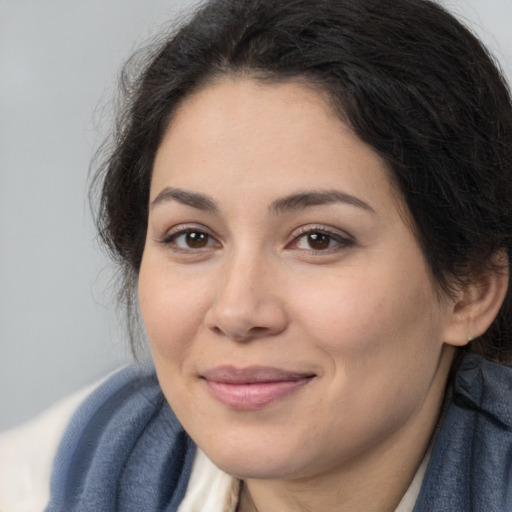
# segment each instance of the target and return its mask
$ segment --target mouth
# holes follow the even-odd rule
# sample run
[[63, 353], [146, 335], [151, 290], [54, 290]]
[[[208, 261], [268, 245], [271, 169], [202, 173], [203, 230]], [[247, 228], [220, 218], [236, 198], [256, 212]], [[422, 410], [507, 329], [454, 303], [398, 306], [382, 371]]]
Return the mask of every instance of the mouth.
[[295, 372], [269, 367], [252, 367], [240, 369], [229, 366], [222, 366], [204, 372], [201, 376], [213, 397], [223, 404], [233, 409], [242, 410], [254, 410], [262, 408], [295, 392], [312, 381], [316, 375], [309, 373]]

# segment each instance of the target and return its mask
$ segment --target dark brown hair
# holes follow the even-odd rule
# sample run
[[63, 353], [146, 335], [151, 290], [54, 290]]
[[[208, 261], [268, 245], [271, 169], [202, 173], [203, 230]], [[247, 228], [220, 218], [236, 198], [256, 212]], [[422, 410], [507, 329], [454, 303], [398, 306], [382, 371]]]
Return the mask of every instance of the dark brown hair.
[[[219, 75], [242, 74], [264, 81], [305, 80], [327, 93], [340, 117], [387, 162], [392, 177], [410, 210], [415, 232], [437, 285], [446, 292], [464, 283], [468, 276], [489, 268], [497, 250], [504, 249], [509, 256], [512, 245], [512, 109], [510, 93], [496, 64], [476, 37], [438, 4], [429, 0], [213, 0], [205, 3], [142, 60], [138, 59], [135, 79], [123, 74], [124, 101], [111, 150], [97, 171], [94, 183], [101, 189], [97, 223], [102, 239], [124, 269], [123, 290], [129, 317], [134, 320], [136, 281], [142, 257], [147, 226], [149, 191], [154, 157], [163, 134], [181, 100]], [[512, 313], [510, 290], [497, 318], [487, 333], [472, 343], [475, 349], [494, 360], [507, 360], [512, 352]]]

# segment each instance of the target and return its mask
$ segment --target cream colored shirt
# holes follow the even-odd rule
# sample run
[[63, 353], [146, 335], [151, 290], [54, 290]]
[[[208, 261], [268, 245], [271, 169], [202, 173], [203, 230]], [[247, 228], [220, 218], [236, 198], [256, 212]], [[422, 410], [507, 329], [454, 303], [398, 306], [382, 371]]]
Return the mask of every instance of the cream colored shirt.
[[71, 417], [78, 407], [95, 386], [92, 386], [61, 400], [44, 412], [28, 422], [16, 428], [0, 433], [0, 512], [40, 512], [44, 510], [49, 500], [49, 487], [52, 465], [58, 446]]

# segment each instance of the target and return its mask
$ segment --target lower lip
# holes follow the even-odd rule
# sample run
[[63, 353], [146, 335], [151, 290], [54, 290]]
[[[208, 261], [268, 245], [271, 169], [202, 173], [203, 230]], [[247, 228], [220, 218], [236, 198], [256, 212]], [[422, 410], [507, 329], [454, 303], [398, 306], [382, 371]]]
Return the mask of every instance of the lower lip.
[[311, 381], [311, 377], [301, 379], [286, 381], [261, 382], [245, 384], [234, 384], [207, 380], [206, 382], [211, 393], [218, 401], [234, 409], [243, 410], [255, 410], [266, 406], [293, 393]]

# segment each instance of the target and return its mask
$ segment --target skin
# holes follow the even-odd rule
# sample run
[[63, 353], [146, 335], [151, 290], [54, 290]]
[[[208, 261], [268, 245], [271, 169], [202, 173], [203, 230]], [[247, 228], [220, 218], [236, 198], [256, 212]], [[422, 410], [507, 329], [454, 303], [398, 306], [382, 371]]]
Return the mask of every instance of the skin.
[[[239, 510], [277, 511], [300, 510], [394, 511], [423, 457], [438, 417], [455, 346], [467, 342], [454, 336], [455, 301], [436, 291], [418, 243], [409, 227], [406, 207], [391, 183], [384, 162], [337, 117], [322, 94], [301, 83], [263, 84], [243, 78], [223, 78], [188, 97], [178, 109], [157, 153], [151, 187], [147, 237], [139, 278], [140, 305], [159, 379], [166, 398], [189, 434], [219, 468], [246, 481]], [[203, 376], [210, 369], [225, 365], [238, 368], [269, 366], [314, 376], [296, 390], [253, 410], [241, 410], [220, 402], [211, 392]], [[311, 192], [330, 194], [312, 197]]]

